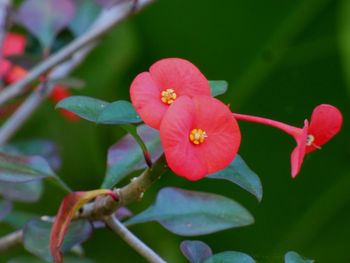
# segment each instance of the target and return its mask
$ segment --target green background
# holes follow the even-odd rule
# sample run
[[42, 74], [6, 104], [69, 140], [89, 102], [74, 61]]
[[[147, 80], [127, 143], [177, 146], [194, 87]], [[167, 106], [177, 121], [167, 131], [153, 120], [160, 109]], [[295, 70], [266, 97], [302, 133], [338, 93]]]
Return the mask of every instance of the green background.
[[[128, 89], [133, 78], [159, 59], [167, 57], [179, 57], [188, 59], [198, 66], [208, 79], [223, 79], [229, 81], [229, 91], [219, 99], [230, 104], [232, 111], [268, 117], [302, 127], [304, 119], [309, 117], [314, 107], [322, 103], [329, 103], [337, 106], [344, 113], [344, 125], [341, 133], [321, 150], [307, 156], [299, 176], [294, 181], [290, 175], [290, 154], [295, 144], [292, 138], [275, 129], [248, 123], [241, 123], [242, 139], [240, 153], [247, 163], [261, 178], [264, 190], [263, 201], [259, 203], [248, 193], [231, 184], [221, 181], [204, 180], [197, 182], [190, 182], [169, 173], [147, 192], [143, 201], [129, 207], [136, 213], [152, 203], [158, 190], [165, 185], [218, 193], [236, 200], [248, 208], [255, 217], [256, 223], [248, 227], [225, 231], [196, 238], [208, 243], [216, 253], [227, 250], [236, 250], [248, 253], [259, 262], [281, 262], [286, 251], [293, 250], [318, 262], [350, 262], [350, 211], [350, 147], [348, 118], [349, 114], [350, 76], [350, 2], [333, 0], [248, 0], [244, 1], [228, 0], [215, 1], [161, 0], [125, 22], [106, 36], [100, 45], [73, 75], [88, 81], [86, 88], [74, 94], [93, 96], [110, 101], [129, 98]], [[15, 138], [51, 138], [60, 145], [63, 162], [59, 175], [75, 190], [87, 190], [97, 188], [103, 180], [107, 150], [123, 133], [119, 128], [110, 126], [98, 126], [85, 121], [71, 123], [62, 118], [51, 103], [46, 102]], [[86, 255], [98, 262], [145, 262], [136, 253], [108, 230], [97, 230], [92, 239], [84, 244]], [[131, 227], [134, 232], [169, 262], [186, 262], [179, 250], [180, 242], [186, 239], [171, 234], [155, 222]], [[18, 208], [53, 215], [58, 207], [63, 193], [48, 185], [41, 201], [37, 204], [16, 204]], [[24, 251], [17, 249], [0, 258], [1, 262]], [[7, 232], [2, 226], [0, 232]]]

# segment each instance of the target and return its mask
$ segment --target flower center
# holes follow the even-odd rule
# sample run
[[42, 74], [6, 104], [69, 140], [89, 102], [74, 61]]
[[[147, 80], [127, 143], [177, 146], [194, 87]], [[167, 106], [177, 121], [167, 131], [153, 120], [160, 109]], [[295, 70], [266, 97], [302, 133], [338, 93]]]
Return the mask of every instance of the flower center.
[[161, 98], [162, 102], [169, 105], [173, 103], [177, 97], [177, 95], [173, 89], [167, 89], [161, 92]]
[[309, 134], [307, 137], [306, 143], [308, 147], [309, 146], [313, 145], [314, 140], [315, 142], [315, 137], [313, 135]]
[[194, 129], [190, 132], [189, 137], [190, 140], [193, 144], [197, 145], [203, 143], [208, 136], [205, 131], [204, 131], [201, 129]]

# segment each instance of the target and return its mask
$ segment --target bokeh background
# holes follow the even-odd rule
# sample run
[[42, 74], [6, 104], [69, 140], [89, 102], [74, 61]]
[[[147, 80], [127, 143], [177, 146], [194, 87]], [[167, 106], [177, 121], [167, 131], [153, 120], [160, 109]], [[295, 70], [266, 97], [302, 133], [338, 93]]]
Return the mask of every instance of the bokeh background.
[[[135, 212], [141, 211], [152, 203], [158, 190], [166, 185], [222, 194], [236, 200], [248, 208], [255, 217], [256, 223], [249, 227], [234, 229], [195, 238], [207, 242], [216, 253], [227, 250], [235, 250], [248, 253], [259, 262], [281, 262], [286, 251], [293, 250], [320, 263], [339, 262], [350, 262], [350, 128], [348, 124], [350, 91], [350, 1], [346, 0], [225, 0], [217, 1], [159, 0], [137, 15], [129, 19], [106, 36], [101, 44], [73, 74], [87, 81], [86, 89], [74, 93], [109, 100], [129, 99], [128, 89], [132, 80], [139, 72], [147, 70], [152, 63], [161, 58], [170, 57], [186, 58], [199, 67], [208, 79], [216, 80], [223, 79], [229, 82], [229, 91], [219, 98], [237, 112], [269, 117], [299, 126], [308, 118], [316, 105], [323, 103], [335, 104], [345, 114], [343, 131], [321, 150], [308, 156], [299, 175], [295, 180], [291, 179], [289, 158], [294, 145], [294, 140], [276, 129], [241, 122], [242, 138], [240, 153], [247, 163], [261, 178], [264, 190], [263, 200], [260, 204], [248, 193], [233, 185], [220, 180], [202, 180], [198, 182], [189, 182], [170, 173], [166, 174], [154, 187], [147, 192], [143, 202], [129, 206]], [[86, 121], [71, 123], [62, 118], [48, 101], [36, 112], [34, 116], [16, 136], [17, 139], [30, 138], [47, 138], [58, 142], [63, 162], [59, 175], [75, 190], [87, 190], [97, 188], [104, 178], [107, 149], [123, 135], [122, 130], [112, 126], [97, 126]], [[84, 244], [86, 255], [98, 262], [145, 262], [136, 253], [108, 230], [97, 230], [92, 239]], [[171, 234], [155, 222], [131, 227], [134, 232], [169, 262], [186, 262], [179, 250], [179, 244], [184, 238]], [[18, 209], [49, 214], [55, 213], [63, 196], [62, 192], [47, 184], [42, 200], [36, 205], [15, 204]], [[19, 248], [0, 258], [0, 263], [24, 251]], [[7, 232], [6, 228], [2, 227], [1, 232]]]

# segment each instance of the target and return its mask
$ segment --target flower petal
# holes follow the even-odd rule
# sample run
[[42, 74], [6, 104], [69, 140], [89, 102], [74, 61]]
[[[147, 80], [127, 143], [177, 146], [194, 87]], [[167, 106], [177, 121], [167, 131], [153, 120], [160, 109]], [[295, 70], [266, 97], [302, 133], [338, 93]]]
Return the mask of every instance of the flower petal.
[[26, 43], [26, 38], [23, 36], [19, 34], [12, 33], [8, 33], [5, 38], [4, 40], [3, 47], [3, 52], [4, 56], [19, 55], [20, 55], [25, 52], [24, 51]]
[[193, 126], [193, 122], [195, 117], [195, 111], [193, 102], [188, 96], [182, 96], [175, 101], [166, 113], [160, 127], [160, 136], [167, 162], [173, 172], [190, 180], [197, 180], [203, 178], [208, 173], [207, 166], [205, 162], [198, 153], [199, 148], [190, 142], [189, 138], [189, 134]]
[[[18, 81], [27, 75], [27, 70], [23, 69], [22, 67], [16, 66], [12, 66], [12, 67], [7, 73], [5, 78], [6, 82], [11, 84], [16, 82]], [[8, 61], [3, 61], [6, 62]]]
[[308, 132], [309, 135], [313, 135], [315, 139], [314, 140], [312, 145], [306, 147], [306, 154], [313, 151], [318, 148], [316, 146], [321, 146], [330, 140], [333, 136], [337, 134], [341, 128], [343, 119], [341, 112], [335, 107], [327, 104], [323, 104], [316, 107], [313, 112], [311, 118], [310, 126]]
[[132, 103], [135, 108], [137, 112], [145, 123], [155, 129], [159, 129], [161, 121], [166, 110], [167, 110], [168, 106], [164, 104], [161, 100], [160, 95], [160, 89], [156, 83], [153, 80], [149, 72], [143, 72], [136, 76], [131, 85], [130, 90], [130, 95]]
[[162, 90], [169, 89], [174, 89], [178, 97], [184, 95], [191, 97], [199, 95], [203, 95], [210, 96], [210, 88], [209, 83], [205, 76], [201, 73], [197, 67], [190, 62], [186, 60], [178, 58], [167, 58], [158, 61], [152, 65], [150, 69], [150, 73], [153, 79], [158, 85]]
[[200, 157], [205, 160], [207, 167], [209, 173], [214, 173], [228, 166], [233, 160], [238, 151], [241, 140], [241, 135], [239, 127], [235, 119], [228, 106], [216, 99], [208, 96], [198, 96], [193, 99], [195, 106], [195, 111], [196, 120], [195, 118], [194, 128], [199, 128], [205, 131], [208, 137], [206, 138], [204, 143], [195, 147], [200, 148]]
[[11, 68], [11, 64], [8, 60], [4, 59], [0, 61], [0, 77], [2, 77], [7, 74], [10, 70]]
[[308, 133], [308, 120], [304, 120], [304, 127], [302, 128], [298, 137], [295, 137], [297, 144], [297, 145], [294, 149], [291, 155], [291, 164], [292, 170], [291, 172], [292, 178], [295, 178], [299, 172], [305, 156], [306, 152], [305, 153], [307, 139]]
[[[241, 137], [238, 125], [228, 107], [218, 100], [208, 96], [198, 96], [191, 99], [185, 96], [182, 96], [174, 102], [165, 115], [162, 122], [160, 131], [162, 144], [169, 167], [178, 175], [185, 177], [190, 180], [198, 180], [209, 174], [225, 168], [234, 158], [239, 148]], [[198, 128], [206, 132], [208, 136], [203, 143], [196, 145], [189, 140], [189, 135], [192, 130]]]

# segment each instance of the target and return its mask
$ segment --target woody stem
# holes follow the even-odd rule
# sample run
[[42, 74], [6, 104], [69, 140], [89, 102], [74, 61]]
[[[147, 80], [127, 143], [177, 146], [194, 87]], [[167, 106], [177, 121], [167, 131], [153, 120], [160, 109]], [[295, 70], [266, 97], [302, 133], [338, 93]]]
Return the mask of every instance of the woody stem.
[[246, 121], [251, 122], [257, 123], [273, 127], [281, 130], [294, 137], [295, 137], [299, 134], [300, 130], [300, 128], [295, 127], [281, 122], [261, 117], [254, 116], [242, 114], [233, 113], [233, 116], [238, 120]]
[[117, 219], [113, 216], [109, 216], [104, 219], [104, 220], [111, 230], [112, 230], [117, 234], [127, 243], [138, 253], [143, 257], [149, 262], [154, 263], [166, 263], [162, 258], [149, 247], [144, 243], [128, 229]]

